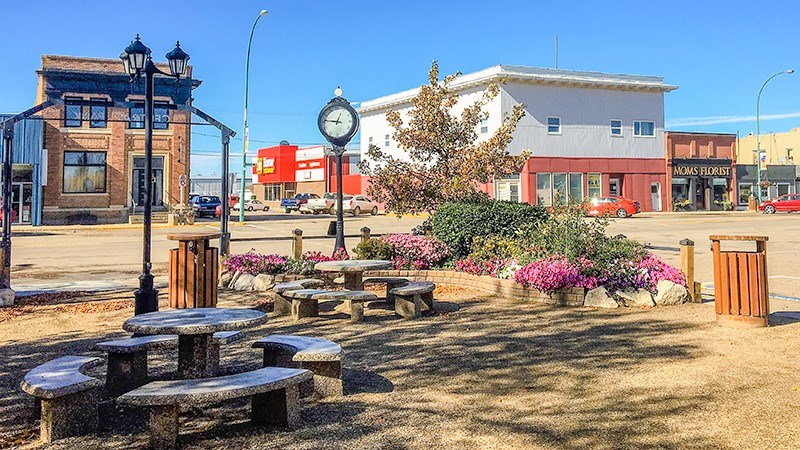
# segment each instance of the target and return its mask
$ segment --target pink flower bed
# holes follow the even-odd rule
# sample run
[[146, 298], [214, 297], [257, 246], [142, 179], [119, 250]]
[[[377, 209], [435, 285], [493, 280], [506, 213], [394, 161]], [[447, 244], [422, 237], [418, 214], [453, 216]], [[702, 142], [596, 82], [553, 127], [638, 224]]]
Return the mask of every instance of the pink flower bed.
[[284, 256], [274, 254], [266, 255], [259, 254], [252, 250], [246, 253], [232, 255], [225, 260], [224, 265], [225, 269], [229, 271], [251, 274], [251, 275], [266, 274], [274, 274], [281, 273], [286, 266], [287, 258]]
[[513, 279], [524, 286], [532, 287], [549, 294], [561, 289], [580, 287], [592, 289], [598, 286], [599, 281], [597, 277], [584, 274], [593, 268], [593, 262], [580, 257], [578, 261], [572, 262], [560, 255], [553, 255], [541, 260], [533, 262], [517, 270]]
[[432, 237], [407, 234], [390, 234], [381, 238], [383, 242], [392, 246], [393, 252], [395, 256], [391, 259], [396, 269], [407, 269], [426, 270], [440, 265], [451, 256], [449, 248], [442, 242]]
[[481, 260], [470, 257], [464, 259], [455, 261], [455, 270], [475, 275], [485, 275], [497, 278], [499, 274], [507, 265], [507, 261], [499, 258], [494, 258], [491, 260]]

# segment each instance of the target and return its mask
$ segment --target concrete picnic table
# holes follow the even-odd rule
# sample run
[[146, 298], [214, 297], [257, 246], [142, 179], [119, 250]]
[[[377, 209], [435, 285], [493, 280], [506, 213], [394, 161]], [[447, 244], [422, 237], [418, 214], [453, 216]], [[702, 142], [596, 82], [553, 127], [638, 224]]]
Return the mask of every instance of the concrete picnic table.
[[181, 379], [206, 378], [214, 376], [213, 370], [212, 339], [213, 333], [221, 331], [231, 331], [260, 325], [268, 319], [263, 311], [241, 308], [196, 308], [192, 309], [177, 309], [153, 312], [139, 315], [128, 319], [123, 325], [124, 330], [142, 335], [178, 334], [179, 351], [178, 360], [178, 374]]
[[330, 272], [340, 272], [344, 274], [344, 287], [349, 290], [356, 291], [361, 291], [364, 289], [362, 277], [365, 271], [390, 269], [392, 266], [391, 261], [383, 260], [345, 260], [341, 261], [332, 261], [320, 262], [315, 265], [315, 269], [319, 271]]

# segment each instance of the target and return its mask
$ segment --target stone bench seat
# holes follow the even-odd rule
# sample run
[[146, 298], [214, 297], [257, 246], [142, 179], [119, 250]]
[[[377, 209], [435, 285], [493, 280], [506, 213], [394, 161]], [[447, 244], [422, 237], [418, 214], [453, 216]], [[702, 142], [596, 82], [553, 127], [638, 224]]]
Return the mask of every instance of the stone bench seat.
[[[314, 373], [313, 386], [313, 391], [323, 397], [330, 396], [339, 396], [343, 395], [341, 361], [343, 352], [339, 345], [326, 339], [316, 337], [292, 335], [271, 335], [253, 342], [252, 348], [263, 348], [263, 366], [293, 367], [307, 369]], [[311, 389], [301, 385], [301, 394], [310, 394]]]
[[36, 405], [40, 412], [40, 438], [42, 442], [49, 443], [56, 439], [87, 434], [97, 428], [99, 388], [103, 385], [101, 380], [84, 374], [83, 371], [101, 364], [102, 360], [96, 357], [64, 356], [38, 366], [26, 374], [21, 384], [21, 389], [36, 398]]
[[406, 285], [411, 281], [401, 277], [390, 277], [370, 277], [363, 280], [364, 286], [376, 284], [386, 284], [386, 301], [390, 306], [394, 306], [395, 300], [394, 294], [391, 293], [392, 289]]
[[395, 313], [407, 319], [419, 317], [423, 311], [431, 311], [435, 309], [435, 302], [433, 292], [436, 286], [433, 282], [422, 281], [411, 282], [403, 286], [392, 289], [391, 292], [395, 297]]
[[287, 291], [304, 289], [318, 287], [324, 285], [324, 281], [316, 279], [300, 279], [302, 280], [297, 280], [282, 282], [277, 284], [273, 287], [273, 291], [279, 294]]
[[139, 407], [150, 408], [150, 444], [152, 448], [174, 448], [178, 437], [179, 411], [181, 405], [201, 406], [238, 398], [251, 397], [251, 420], [256, 423], [282, 426], [295, 429], [300, 419], [298, 402], [299, 396], [299, 384], [313, 379], [313, 373], [304, 369], [273, 367], [268, 367], [252, 371], [219, 377], [199, 379], [151, 382], [119, 397], [117, 401], [121, 404]]
[[288, 281], [276, 284], [273, 288], [273, 290], [277, 295], [274, 302], [274, 311], [281, 315], [287, 315], [292, 314], [292, 301], [283, 295], [284, 292], [320, 287], [324, 285], [324, 281], [316, 279], [302, 279], [300, 280]]
[[[139, 336], [97, 343], [94, 348], [108, 353], [108, 364], [106, 378], [106, 391], [111, 396], [116, 397], [145, 384], [149, 381], [147, 357], [149, 350], [177, 348], [179, 340], [177, 335], [151, 335], [147, 336]], [[213, 373], [217, 373], [219, 369], [219, 346], [241, 339], [244, 335], [239, 331], [214, 332], [210, 349]]]
[[281, 295], [285, 298], [291, 301], [291, 314], [293, 319], [297, 320], [304, 317], [315, 317], [319, 315], [319, 300], [331, 300], [344, 302], [351, 317], [350, 322], [360, 322], [363, 320], [364, 308], [364, 302], [377, 300], [377, 296], [374, 293], [366, 291], [333, 291], [314, 289], [299, 289], [301, 290], [285, 291]]

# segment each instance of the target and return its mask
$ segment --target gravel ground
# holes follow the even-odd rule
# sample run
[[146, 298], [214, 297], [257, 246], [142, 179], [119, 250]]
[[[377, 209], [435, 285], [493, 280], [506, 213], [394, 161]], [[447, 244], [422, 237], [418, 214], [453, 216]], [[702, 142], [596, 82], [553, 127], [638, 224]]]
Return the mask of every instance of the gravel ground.
[[[350, 325], [344, 315], [323, 304], [322, 316], [293, 323], [282, 317], [272, 318], [264, 326], [246, 331], [247, 338], [223, 349], [223, 364], [229, 372], [258, 368], [260, 353], [249, 348], [250, 341], [269, 333], [291, 333], [320, 336], [339, 342], [345, 351], [345, 397], [306, 402], [302, 411], [303, 425], [294, 431], [252, 427], [247, 421], [247, 403], [238, 401], [182, 412], [179, 444], [186, 449], [351, 449], [676, 448], [797, 448], [800, 443], [800, 355], [800, 323], [787, 322], [766, 329], [734, 330], [715, 326], [713, 304], [691, 304], [647, 310], [600, 311], [576, 308], [548, 308], [452, 288], [436, 293], [441, 309], [436, 315], [403, 322], [380, 304], [371, 304], [363, 324]], [[37, 448], [38, 422], [32, 418], [32, 400], [17, 388], [25, 372], [44, 361], [66, 354], [93, 354], [92, 343], [124, 335], [120, 325], [133, 311], [124, 304], [114, 311], [37, 308], [0, 324], [0, 447], [21, 444], [23, 448]], [[141, 420], [111, 423], [112, 431], [56, 442], [53, 449], [131, 449], [146, 446], [147, 436]], [[170, 377], [176, 369], [174, 352], [151, 357], [151, 367], [157, 377]], [[252, 306], [265, 297], [221, 292], [221, 306]]]

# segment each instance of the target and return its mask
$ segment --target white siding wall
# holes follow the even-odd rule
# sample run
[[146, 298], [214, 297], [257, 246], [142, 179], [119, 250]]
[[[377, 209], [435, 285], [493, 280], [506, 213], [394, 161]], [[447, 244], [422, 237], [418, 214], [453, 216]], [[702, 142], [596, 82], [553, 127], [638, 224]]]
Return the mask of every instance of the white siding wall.
[[[515, 104], [522, 103], [526, 104], [526, 114], [519, 123], [512, 142], [508, 149], [513, 154], [518, 154], [521, 150], [529, 149], [534, 156], [632, 158], [664, 158], [664, 115], [663, 92], [628, 91], [510, 83], [503, 86], [501, 96], [502, 110], [508, 112]], [[633, 120], [655, 121], [655, 137], [633, 137]], [[547, 135], [547, 117], [561, 117], [561, 135]], [[622, 119], [622, 137], [610, 136], [610, 123], [612, 119]]]
[[[369, 144], [369, 138], [372, 137], [372, 143], [386, 150], [384, 146], [386, 133], [393, 136], [395, 130], [386, 122], [385, 111], [363, 113], [360, 119], [360, 127], [361, 131], [360, 146], [363, 158], [368, 159], [366, 155]], [[484, 107], [485, 111], [489, 112], [488, 123], [489, 132], [483, 136], [479, 134], [480, 123], [476, 129], [479, 137], [489, 137], [499, 126], [501, 122], [500, 108], [501, 104], [501, 95], [498, 95]], [[466, 90], [461, 92], [458, 102], [453, 109], [453, 115], [459, 116], [464, 108], [479, 100], [485, 89], [481, 87]], [[411, 107], [410, 104], [394, 107], [393, 109], [398, 111], [406, 124], [408, 120], [407, 114]], [[392, 138], [390, 144], [389, 153], [396, 157], [401, 157], [406, 153], [398, 150], [396, 141]]]

